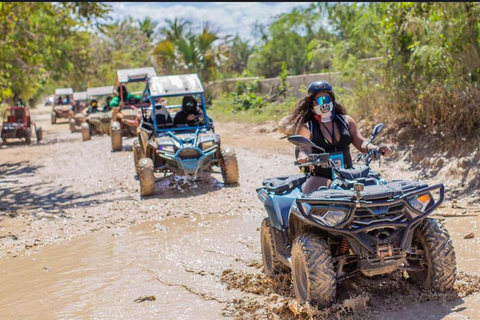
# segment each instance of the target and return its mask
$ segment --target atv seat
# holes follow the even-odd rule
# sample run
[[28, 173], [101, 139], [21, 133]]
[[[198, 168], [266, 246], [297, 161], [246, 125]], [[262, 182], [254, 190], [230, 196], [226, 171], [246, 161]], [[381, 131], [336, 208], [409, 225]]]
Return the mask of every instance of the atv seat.
[[294, 175], [282, 176], [265, 179], [262, 184], [270, 191], [277, 194], [282, 193], [285, 191], [290, 190], [304, 183], [307, 178], [307, 174], [297, 174], [299, 175]]
[[360, 178], [364, 178], [368, 177], [370, 172], [370, 168], [367, 166], [360, 166], [352, 168], [348, 169], [339, 168], [338, 172], [342, 177], [346, 179], [353, 180]]

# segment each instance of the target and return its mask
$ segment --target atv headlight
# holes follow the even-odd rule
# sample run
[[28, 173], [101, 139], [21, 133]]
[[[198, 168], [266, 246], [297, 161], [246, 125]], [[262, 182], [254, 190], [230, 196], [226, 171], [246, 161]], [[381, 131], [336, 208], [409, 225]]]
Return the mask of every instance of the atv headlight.
[[202, 142], [201, 145], [202, 150], [205, 150], [212, 147], [212, 145], [213, 147], [215, 143], [213, 140], [211, 141]]
[[347, 212], [340, 210], [319, 211], [314, 210], [314, 211], [311, 215], [313, 218], [328, 226], [333, 227], [337, 226], [339, 224], [343, 221], [344, 221], [348, 214]]
[[432, 200], [432, 198], [430, 194], [423, 194], [425, 195], [417, 196], [416, 196], [408, 200], [409, 204], [414, 208], [417, 210], [421, 211], [422, 213], [425, 212], [428, 206]]
[[159, 149], [165, 152], [174, 153], [175, 151], [175, 149], [173, 145], [161, 145], [160, 144]]

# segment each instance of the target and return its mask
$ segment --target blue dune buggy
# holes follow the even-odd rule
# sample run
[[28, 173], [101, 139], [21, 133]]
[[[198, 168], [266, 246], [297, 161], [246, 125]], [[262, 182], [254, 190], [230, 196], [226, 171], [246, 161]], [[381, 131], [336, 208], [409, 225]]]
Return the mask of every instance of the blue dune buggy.
[[[151, 77], [147, 80], [143, 95], [144, 99], [148, 99], [149, 105], [142, 107], [142, 119], [138, 134], [138, 138], [133, 145], [135, 167], [140, 184], [140, 193], [142, 197], [154, 194], [155, 177], [153, 172], [185, 176], [190, 180], [195, 180], [203, 173], [211, 173], [214, 166], [219, 167], [225, 184], [234, 184], [238, 183], [239, 176], [237, 159], [234, 148], [221, 149], [220, 135], [215, 134], [213, 120], [207, 116], [203, 85], [197, 74], [175, 75]], [[185, 101], [194, 101], [197, 105], [198, 114], [192, 116], [195, 120], [191, 123], [177, 123], [177, 114], [186, 111]], [[178, 100], [183, 97], [182, 104], [168, 105], [165, 99]]]
[[[356, 161], [363, 159], [366, 165], [347, 169], [342, 168], [334, 162], [333, 157], [326, 153], [310, 154], [307, 162], [297, 166], [311, 168], [317, 166], [333, 169], [335, 178], [330, 188], [323, 187], [311, 193], [302, 193], [302, 185], [306, 180], [305, 174], [278, 177], [266, 179], [262, 187], [257, 189], [259, 199], [263, 202], [267, 215], [261, 226], [261, 248], [265, 273], [270, 276], [291, 269], [295, 296], [301, 302], [309, 302], [322, 307], [328, 306], [335, 299], [337, 283], [345, 280], [359, 273], [369, 277], [388, 274], [397, 270], [405, 270], [414, 283], [439, 291], [453, 290], [456, 271], [455, 251], [447, 231], [438, 220], [427, 217], [442, 203], [444, 196], [444, 184], [430, 186], [420, 181], [395, 180], [388, 182], [381, 178], [380, 174], [371, 170], [369, 165], [372, 160], [380, 160], [380, 151], [373, 150], [359, 157]], [[311, 147], [325, 151], [303, 136], [291, 136], [287, 139], [298, 147]], [[379, 133], [384, 125], [380, 124], [373, 129], [369, 144]]]

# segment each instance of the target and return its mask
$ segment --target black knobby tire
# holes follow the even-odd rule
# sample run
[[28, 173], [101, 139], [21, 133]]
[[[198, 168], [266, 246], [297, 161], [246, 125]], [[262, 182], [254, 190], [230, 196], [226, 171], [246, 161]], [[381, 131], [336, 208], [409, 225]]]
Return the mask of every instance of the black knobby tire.
[[122, 149], [122, 135], [121, 126], [119, 122], [113, 122], [110, 127], [111, 129], [111, 138], [112, 150], [115, 151], [121, 151]]
[[443, 292], [453, 289], [456, 275], [456, 257], [453, 245], [448, 232], [442, 224], [438, 220], [431, 218], [426, 218], [414, 232], [412, 245], [417, 245], [424, 251], [424, 255], [423, 259], [426, 270], [417, 272], [411, 271], [407, 271], [413, 281], [421, 286]]
[[154, 176], [154, 167], [152, 159], [148, 158], [142, 158], [139, 162], [139, 169], [138, 176], [140, 184], [140, 193], [142, 197], [152, 195], [154, 194], [155, 179]]
[[27, 128], [26, 131], [25, 139], [26, 143], [27, 144], [31, 144], [31, 137], [32, 131], [31, 133], [31, 128]]
[[292, 247], [292, 278], [296, 299], [303, 303], [309, 302], [320, 307], [327, 307], [334, 301], [336, 294], [336, 275], [332, 261], [332, 257], [327, 243], [316, 235], [307, 233], [299, 236], [294, 241]]
[[36, 131], [36, 134], [37, 142], [39, 142], [43, 139], [43, 135], [42, 128], [40, 127], [38, 127]]
[[138, 140], [135, 140], [133, 143], [133, 154], [135, 170], [138, 176], [139, 171], [139, 167], [140, 151], [140, 145]]
[[51, 114], [51, 122], [52, 126], [54, 124], [56, 124], [56, 114], [57, 113], [53, 112]]
[[270, 277], [286, 270], [283, 265], [278, 259], [278, 254], [275, 248], [273, 239], [272, 230], [271, 224], [269, 218], [265, 218], [262, 222], [261, 229], [261, 247], [262, 257], [264, 269], [265, 274]]
[[234, 184], [238, 183], [239, 175], [238, 164], [235, 151], [233, 148], [227, 148], [221, 152], [221, 170], [225, 185], [226, 184]]

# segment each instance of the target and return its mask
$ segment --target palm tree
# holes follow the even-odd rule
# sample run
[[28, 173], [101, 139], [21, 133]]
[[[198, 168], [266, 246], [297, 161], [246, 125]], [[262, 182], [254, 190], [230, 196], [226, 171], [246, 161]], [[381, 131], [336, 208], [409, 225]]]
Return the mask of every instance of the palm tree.
[[153, 21], [151, 18], [147, 17], [146, 17], [142, 20], [138, 19], [138, 21], [140, 29], [150, 41], [155, 32], [155, 28], [157, 27], [158, 23], [158, 22]]
[[183, 18], [175, 18], [174, 20], [164, 19], [168, 26], [160, 28], [160, 32], [164, 35], [165, 39], [172, 41], [175, 41], [183, 36], [187, 36], [191, 33], [190, 29], [191, 23], [190, 21]]

